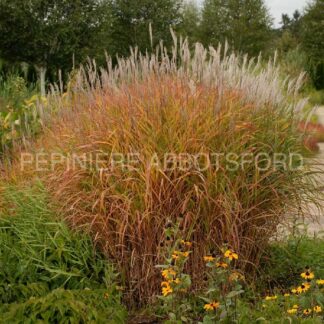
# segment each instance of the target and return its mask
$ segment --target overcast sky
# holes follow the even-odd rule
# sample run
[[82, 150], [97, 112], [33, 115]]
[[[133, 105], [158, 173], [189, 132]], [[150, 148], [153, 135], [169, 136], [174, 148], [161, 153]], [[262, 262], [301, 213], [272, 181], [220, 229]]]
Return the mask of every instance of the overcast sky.
[[297, 8], [300, 12], [304, 8], [309, 1], [307, 0], [265, 0], [266, 4], [270, 10], [270, 12], [274, 19], [274, 24], [278, 27], [281, 20], [281, 14], [284, 13], [288, 13], [290, 16]]
[[[276, 26], [280, 26], [281, 18], [282, 13], [286, 13], [290, 15], [291, 16], [293, 12], [297, 9], [301, 11], [306, 5], [309, 1], [310, 0], [265, 0], [265, 2], [270, 11], [271, 14], [274, 19], [274, 25]], [[195, 0], [200, 4], [202, 4], [204, 0]]]

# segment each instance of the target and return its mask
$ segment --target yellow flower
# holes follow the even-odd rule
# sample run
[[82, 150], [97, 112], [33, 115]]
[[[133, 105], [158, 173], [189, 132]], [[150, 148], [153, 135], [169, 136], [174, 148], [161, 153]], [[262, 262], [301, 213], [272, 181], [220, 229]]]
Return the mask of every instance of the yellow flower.
[[217, 309], [220, 305], [220, 303], [215, 301], [212, 302], [204, 305], [204, 309], [207, 311], [212, 311]]
[[191, 247], [192, 245], [192, 243], [187, 241], [182, 240], [179, 242], [183, 245], [188, 246], [186, 247]]
[[238, 254], [231, 250], [227, 250], [224, 254], [224, 257], [227, 258], [232, 261], [234, 259], [238, 260], [236, 259], [238, 259]]
[[323, 311], [322, 310], [321, 306], [315, 306], [313, 309], [315, 313], [319, 313]]
[[175, 250], [174, 252], [173, 250], [172, 258], [177, 260], [181, 255], [182, 252], [180, 251]]
[[189, 256], [189, 251], [184, 252], [178, 251], [174, 251], [172, 255], [172, 258], [176, 260], [180, 258], [181, 257], [185, 257], [185, 258]]
[[162, 282], [161, 284], [162, 288], [162, 292], [163, 296], [167, 296], [167, 295], [172, 293], [173, 291], [169, 283], [170, 282]]
[[291, 292], [294, 294], [298, 294], [298, 292], [297, 288], [293, 288], [292, 290], [291, 288]]
[[304, 311], [303, 309], [303, 314], [306, 315], [310, 315], [312, 311], [312, 309], [305, 309]]
[[167, 287], [163, 287], [162, 289], [162, 293], [164, 297], [172, 293], [173, 291], [171, 287], [169, 286]]
[[324, 285], [324, 279], [320, 279], [315, 282], [319, 285]]
[[276, 300], [277, 298], [277, 296], [275, 295], [273, 296], [267, 296], [266, 295], [265, 300], [269, 301], [267, 300]]
[[182, 254], [185, 258], [189, 256], [189, 252], [187, 251], [185, 252], [182, 253]]
[[206, 262], [210, 262], [214, 260], [215, 258], [211, 256], [204, 256], [204, 261]]
[[176, 284], [180, 284], [181, 280], [178, 278], [176, 278], [176, 279], [172, 281], [172, 282]]
[[299, 306], [296, 304], [295, 304], [291, 307], [294, 309], [298, 309]]
[[288, 293], [286, 293], [285, 292], [284, 297], [289, 297], [291, 295]]
[[302, 273], [301, 272], [301, 277], [305, 279], [313, 279], [314, 277], [314, 273], [310, 272], [311, 271], [307, 271]]
[[161, 283], [161, 287], [169, 287], [170, 286], [169, 282], [165, 281], [164, 281], [162, 282]]
[[205, 304], [204, 307], [205, 310], [208, 311], [212, 311], [213, 309], [212, 305], [210, 304]]
[[172, 254], [172, 259], [177, 260], [179, 259], [179, 255], [175, 254]]
[[300, 293], [306, 292], [308, 289], [309, 291], [310, 285], [311, 284], [305, 283], [304, 282], [301, 286], [297, 287], [297, 292]]
[[215, 301], [214, 301], [211, 303], [214, 309], [217, 309], [220, 305], [220, 303]]
[[216, 267], [225, 269], [228, 268], [228, 264], [224, 262], [217, 262], [216, 265]]
[[292, 314], [293, 314], [297, 313], [297, 309], [293, 308], [292, 309], [288, 309], [287, 312], [287, 313]]
[[236, 271], [234, 271], [229, 277], [229, 281], [231, 281], [244, 280], [244, 276], [240, 273]]
[[310, 283], [306, 282], [301, 285], [305, 287], [304, 289], [308, 290], [310, 287], [311, 286]]
[[104, 299], [108, 299], [109, 297], [109, 293], [106, 292], [104, 295]]
[[172, 268], [168, 268], [170, 269], [165, 269], [161, 271], [161, 273], [163, 277], [163, 278], [168, 279], [169, 279], [177, 274], [176, 273]]

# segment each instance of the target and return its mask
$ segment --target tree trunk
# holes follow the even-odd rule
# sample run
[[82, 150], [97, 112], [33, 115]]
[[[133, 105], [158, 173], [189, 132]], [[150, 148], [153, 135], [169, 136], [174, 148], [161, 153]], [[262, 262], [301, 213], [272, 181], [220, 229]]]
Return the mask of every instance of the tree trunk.
[[45, 82], [46, 80], [46, 67], [42, 66], [36, 66], [36, 70], [38, 74], [38, 78], [40, 83], [41, 96], [44, 97], [46, 96]]
[[28, 71], [29, 67], [28, 63], [22, 62], [21, 64], [21, 68], [23, 72], [24, 76], [24, 78], [27, 82], [28, 80]]

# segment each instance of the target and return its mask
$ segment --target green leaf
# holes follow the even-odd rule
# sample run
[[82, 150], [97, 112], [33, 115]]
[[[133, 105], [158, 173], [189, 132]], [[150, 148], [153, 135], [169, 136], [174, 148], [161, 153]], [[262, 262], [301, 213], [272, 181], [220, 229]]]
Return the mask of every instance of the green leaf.
[[237, 296], [243, 293], [244, 291], [242, 290], [238, 290], [240, 291], [233, 291], [228, 294], [227, 294], [226, 298], [232, 298]]

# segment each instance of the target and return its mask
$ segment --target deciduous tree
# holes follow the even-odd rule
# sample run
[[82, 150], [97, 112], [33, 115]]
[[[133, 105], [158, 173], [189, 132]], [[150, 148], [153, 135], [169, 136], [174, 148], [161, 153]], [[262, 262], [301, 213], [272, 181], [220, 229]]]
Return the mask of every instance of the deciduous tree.
[[87, 49], [92, 45], [98, 31], [104, 18], [103, 14], [103, 5], [106, 5], [106, 1], [94, 0], [27, 0], [0, 0], [0, 55], [6, 59], [12, 61], [26, 62], [35, 66], [39, 76], [42, 94], [45, 95], [45, 79], [47, 68], [62, 68], [67, 65], [71, 66], [73, 55], [77, 63], [87, 52]]
[[201, 37], [205, 45], [216, 45], [220, 42], [227, 40], [232, 47], [239, 51], [245, 52], [251, 55], [258, 55], [259, 52], [265, 49], [270, 37], [271, 19], [263, 0], [205, 0], [202, 14]]
[[128, 56], [130, 46], [138, 46], [141, 52], [151, 49], [150, 24], [152, 28], [153, 42], [153, 48], [162, 39], [167, 46], [172, 40], [170, 32], [170, 27], [177, 28], [181, 22], [181, 12], [182, 0], [177, 0], [113, 0], [113, 9], [114, 23], [112, 33], [114, 43], [113, 48], [114, 52], [122, 56]]
[[314, 83], [317, 88], [324, 88], [324, 0], [314, 0], [308, 7], [302, 20], [303, 25], [302, 28], [302, 46], [307, 55], [309, 59], [309, 71]]
[[199, 41], [199, 36], [198, 32], [200, 24], [201, 18], [200, 12], [199, 8], [194, 0], [190, 0], [186, 2], [185, 2], [183, 7], [182, 14], [182, 21], [180, 25], [179, 30], [180, 34], [188, 38], [191, 44], [192, 43]]

